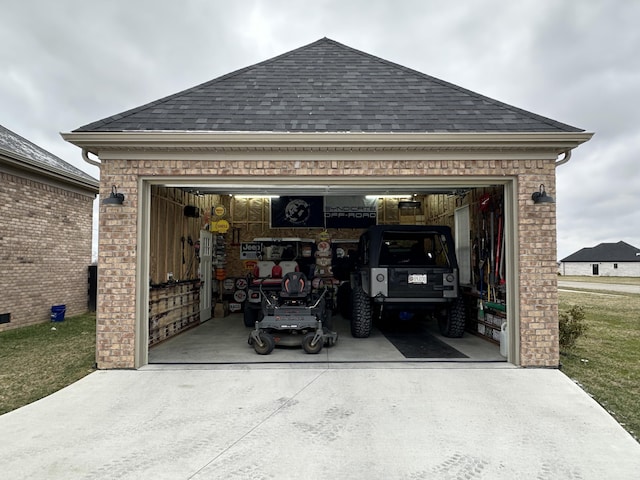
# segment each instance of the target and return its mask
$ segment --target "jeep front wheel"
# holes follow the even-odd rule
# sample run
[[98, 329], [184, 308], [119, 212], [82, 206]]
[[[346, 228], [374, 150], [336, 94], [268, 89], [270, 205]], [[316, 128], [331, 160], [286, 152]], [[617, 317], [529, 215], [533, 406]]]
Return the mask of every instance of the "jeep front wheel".
[[361, 286], [357, 286], [352, 289], [353, 301], [353, 308], [351, 322], [351, 333], [354, 338], [366, 338], [370, 336], [372, 323], [371, 304], [369, 297], [364, 291]]
[[439, 329], [442, 335], [451, 338], [457, 338], [462, 337], [465, 329], [466, 318], [464, 300], [459, 296], [450, 306], [447, 310], [446, 314], [440, 316], [438, 321]]

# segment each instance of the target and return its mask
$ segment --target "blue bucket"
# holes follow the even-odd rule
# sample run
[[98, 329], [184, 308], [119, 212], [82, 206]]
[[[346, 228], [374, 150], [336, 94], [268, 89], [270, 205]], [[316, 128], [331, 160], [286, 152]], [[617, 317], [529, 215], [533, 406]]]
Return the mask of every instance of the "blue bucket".
[[59, 322], [64, 321], [65, 314], [66, 310], [66, 305], [55, 305], [51, 307], [51, 321], [54, 322]]

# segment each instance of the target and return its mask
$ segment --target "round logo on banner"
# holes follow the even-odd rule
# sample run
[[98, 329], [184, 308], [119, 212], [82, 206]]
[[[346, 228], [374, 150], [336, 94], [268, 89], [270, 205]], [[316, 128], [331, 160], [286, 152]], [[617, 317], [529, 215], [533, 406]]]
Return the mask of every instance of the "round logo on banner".
[[214, 210], [215, 215], [221, 217], [225, 215], [226, 211], [225, 207], [221, 205], [219, 205], [215, 207]]
[[294, 199], [287, 204], [285, 208], [285, 219], [294, 225], [303, 224], [309, 219], [311, 211], [311, 207], [305, 200], [301, 199]]

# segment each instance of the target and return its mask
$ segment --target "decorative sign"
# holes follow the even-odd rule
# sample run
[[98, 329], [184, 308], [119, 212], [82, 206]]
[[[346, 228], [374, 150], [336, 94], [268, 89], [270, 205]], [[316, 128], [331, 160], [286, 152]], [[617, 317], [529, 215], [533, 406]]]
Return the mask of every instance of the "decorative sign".
[[377, 224], [377, 199], [368, 199], [363, 196], [330, 196], [325, 198], [324, 205], [324, 217], [327, 228], [365, 228]]
[[241, 243], [240, 256], [241, 260], [253, 260], [258, 259], [262, 251], [262, 244], [258, 242], [248, 242], [246, 243]]
[[324, 226], [323, 217], [323, 197], [315, 196], [298, 196], [294, 197], [287, 196], [271, 199], [271, 228], [321, 228]]
[[225, 215], [226, 211], [225, 207], [223, 205], [219, 205], [214, 207], [214, 214], [219, 217], [221, 217]]
[[226, 278], [223, 282], [223, 289], [228, 292], [233, 291], [234, 291], [234, 288], [235, 282], [233, 278]]
[[226, 220], [222, 219], [212, 223], [213, 231], [216, 232], [221, 233], [225, 233], [229, 230], [230, 226], [229, 222]]
[[255, 268], [257, 264], [257, 261], [255, 260], [244, 260], [243, 263], [245, 271], [250, 272], [252, 272]]

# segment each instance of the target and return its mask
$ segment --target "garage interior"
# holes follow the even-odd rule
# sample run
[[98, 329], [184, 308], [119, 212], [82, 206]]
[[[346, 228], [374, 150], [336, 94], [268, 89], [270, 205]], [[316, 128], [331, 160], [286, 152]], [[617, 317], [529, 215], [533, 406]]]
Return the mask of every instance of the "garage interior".
[[[206, 364], [356, 362], [513, 362], [508, 353], [508, 330], [515, 322], [508, 322], [508, 261], [513, 252], [509, 247], [508, 229], [513, 225], [513, 179], [442, 179], [427, 181], [406, 180], [399, 186], [397, 177], [392, 184], [382, 179], [358, 179], [356, 184], [340, 181], [324, 185], [320, 181], [294, 186], [291, 180], [270, 180], [272, 185], [262, 185], [255, 179], [246, 182], [236, 179], [232, 183], [176, 178], [143, 180], [149, 196], [148, 221], [148, 273], [150, 285], [148, 300], [148, 358], [149, 364]], [[455, 237], [461, 290], [465, 301], [466, 325], [462, 338], [447, 338], [440, 335], [436, 321], [428, 316], [404, 322], [375, 323], [370, 338], [352, 338], [348, 321], [334, 299], [332, 306], [333, 329], [339, 333], [338, 342], [315, 355], [307, 354], [302, 348], [278, 346], [268, 355], [258, 355], [247, 341], [251, 328], [244, 326], [243, 315], [247, 283], [256, 263], [256, 249], [277, 248], [279, 244], [298, 243], [298, 262], [305, 274], [319, 276], [336, 291], [343, 282], [334, 278], [331, 266], [318, 260], [314, 245], [329, 236], [334, 260], [357, 247], [357, 241], [366, 223], [388, 225], [443, 225], [451, 228]], [[299, 198], [322, 201], [322, 222], [285, 227], [273, 225], [274, 204]], [[328, 220], [337, 210], [328, 206], [345, 204], [342, 221]], [[348, 228], [350, 216], [360, 228]]]

